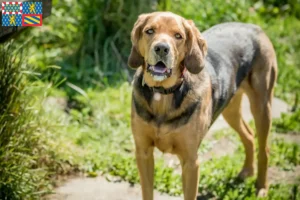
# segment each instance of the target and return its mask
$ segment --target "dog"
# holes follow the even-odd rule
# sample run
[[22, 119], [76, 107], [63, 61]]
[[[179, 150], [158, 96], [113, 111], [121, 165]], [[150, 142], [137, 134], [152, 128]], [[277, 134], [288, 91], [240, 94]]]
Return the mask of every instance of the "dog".
[[254, 133], [243, 119], [241, 113], [241, 101], [243, 93], [248, 96], [255, 123], [258, 141], [258, 158], [256, 187], [258, 196], [266, 196], [268, 190], [267, 177], [268, 153], [267, 141], [271, 125], [271, 107], [274, 87], [277, 77], [277, 62], [274, 48], [270, 40], [260, 27], [252, 24], [230, 22], [216, 25], [201, 33], [192, 21], [170, 12], [154, 12], [140, 15], [135, 23], [131, 33], [132, 48], [128, 60], [128, 65], [136, 70], [133, 80], [132, 104], [131, 113], [131, 126], [135, 143], [136, 160], [142, 189], [143, 200], [153, 200], [153, 187], [154, 165], [153, 148], [157, 147], [161, 152], [176, 154], [181, 162], [184, 200], [195, 200], [197, 196], [199, 177], [199, 162], [197, 152], [199, 145], [213, 122], [221, 113], [230, 126], [238, 133], [245, 149], [245, 159], [243, 167], [238, 176], [244, 179], [254, 174]]

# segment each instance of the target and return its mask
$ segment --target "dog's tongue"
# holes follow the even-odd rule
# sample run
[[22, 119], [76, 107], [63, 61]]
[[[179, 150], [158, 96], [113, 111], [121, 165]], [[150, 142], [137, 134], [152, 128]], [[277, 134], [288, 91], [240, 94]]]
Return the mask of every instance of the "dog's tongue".
[[153, 72], [161, 73], [165, 73], [167, 70], [167, 69], [163, 63], [161, 62], [157, 63], [154, 67], [153, 65]]

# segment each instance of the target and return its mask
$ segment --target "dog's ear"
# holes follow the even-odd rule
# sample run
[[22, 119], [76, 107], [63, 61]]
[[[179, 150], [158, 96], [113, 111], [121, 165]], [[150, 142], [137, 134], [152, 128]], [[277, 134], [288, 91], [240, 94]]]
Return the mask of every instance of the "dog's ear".
[[186, 43], [187, 51], [184, 60], [184, 65], [190, 73], [196, 74], [200, 72], [203, 68], [205, 64], [205, 58], [207, 51], [207, 46], [206, 42], [202, 36], [192, 20], [185, 20], [183, 24], [186, 30], [187, 37], [186, 39]]
[[135, 23], [131, 33], [131, 38], [132, 46], [130, 55], [128, 59], [128, 64], [130, 67], [135, 69], [144, 64], [144, 59], [140, 53], [138, 45], [138, 43], [142, 36], [142, 31], [148, 19], [149, 14], [141, 14], [138, 18], [138, 19]]

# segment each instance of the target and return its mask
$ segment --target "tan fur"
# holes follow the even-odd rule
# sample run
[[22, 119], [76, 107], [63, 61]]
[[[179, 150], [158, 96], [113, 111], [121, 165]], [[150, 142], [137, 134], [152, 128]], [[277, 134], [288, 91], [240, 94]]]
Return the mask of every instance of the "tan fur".
[[[199, 162], [197, 152], [199, 146], [208, 129], [211, 122], [212, 111], [211, 82], [208, 74], [203, 73], [199, 83], [203, 86], [199, 90], [188, 94], [178, 110], [172, 110], [171, 105], [172, 94], [168, 95], [160, 95], [160, 100], [153, 100], [150, 105], [139, 94], [134, 92], [134, 97], [142, 106], [155, 115], [160, 116], [168, 113], [169, 117], [179, 116], [191, 103], [195, 98], [201, 97], [201, 107], [193, 114], [188, 123], [177, 128], [165, 124], [158, 126], [153, 123], [146, 123], [136, 112], [136, 107], [132, 105], [131, 125], [136, 148], [136, 157], [140, 178], [142, 188], [143, 200], [153, 200], [153, 187], [154, 165], [153, 150], [155, 146], [162, 151], [177, 155], [180, 160], [182, 168], [182, 178], [184, 197], [185, 200], [195, 200], [198, 192], [199, 170]], [[248, 75], [241, 85], [238, 91], [229, 104], [223, 111], [223, 115], [227, 122], [237, 131], [240, 136], [246, 151], [246, 158], [240, 176], [244, 178], [254, 174], [254, 139], [253, 132], [241, 117], [241, 98], [243, 93], [247, 94], [250, 100], [252, 114], [254, 116], [259, 144], [258, 165], [258, 173], [257, 186], [259, 195], [264, 196], [267, 190], [267, 180], [266, 182], [268, 153], [267, 148], [267, 140], [271, 122], [271, 117], [270, 113], [274, 84], [276, 80], [277, 68], [275, 53], [272, 45], [268, 38], [263, 33], [259, 36], [260, 40], [260, 53], [257, 57], [253, 67], [252, 73]], [[153, 14], [142, 15], [136, 23], [132, 33], [133, 48], [137, 51], [132, 53], [129, 63], [139, 63], [138, 56], [147, 57], [150, 47], [155, 40], [168, 40], [172, 46], [173, 57], [180, 58], [174, 63], [172, 76], [164, 81], [160, 82], [155, 81], [147, 74], [144, 65], [131, 67], [139, 68], [137, 73], [144, 73], [144, 78], [147, 85], [152, 86], [160, 86], [168, 88], [180, 82], [181, 66], [180, 60], [189, 54], [187, 47], [190, 39], [186, 34], [196, 34], [193, 39], [201, 37], [200, 32], [188, 32], [185, 27], [179, 26], [177, 22], [182, 19], [168, 13], [151, 13]], [[145, 38], [139, 31], [143, 30], [153, 23], [158, 27], [161, 27], [158, 37], [150, 39]], [[204, 56], [206, 51], [206, 45], [199, 40], [193, 43], [198, 50], [199, 58]], [[174, 30], [185, 34], [183, 43], [176, 41], [174, 43], [170, 37], [174, 34]], [[192, 79], [193, 76], [186, 77]]]
[[258, 196], [266, 196], [268, 188], [267, 179], [267, 166], [269, 154], [267, 144], [269, 134], [272, 120], [271, 115], [271, 107], [273, 95], [277, 74], [277, 66], [276, 55], [272, 44], [268, 38], [263, 32], [258, 37], [260, 40], [260, 52], [254, 64], [252, 73], [244, 80], [235, 96], [231, 100], [230, 104], [223, 110], [223, 115], [225, 119], [234, 130], [238, 132], [245, 149], [246, 158], [245, 159], [243, 168], [239, 175], [241, 178], [245, 178], [254, 174], [254, 153], [255, 149], [254, 144], [254, 137], [253, 130], [246, 124], [241, 115], [241, 97], [244, 92], [249, 98], [251, 110], [255, 122], [256, 132], [258, 139], [258, 147], [259, 147], [257, 168], [258, 172], [256, 185]]
[[[131, 33], [131, 39], [133, 45], [128, 64], [133, 68], [137, 68], [146, 64], [140, 60], [142, 58], [150, 64], [154, 65], [153, 60], [154, 53], [152, 51], [154, 45], [160, 42], [167, 42], [171, 47], [171, 54], [170, 59], [167, 64], [167, 66], [173, 69], [171, 77], [162, 81], [154, 81], [152, 77], [148, 73], [144, 73], [144, 78], [147, 85], [151, 87], [156, 86], [161, 86], [165, 88], [171, 87], [177, 83], [180, 76], [182, 68], [180, 66], [185, 64], [192, 73], [198, 73], [203, 67], [205, 54], [207, 50], [206, 43], [203, 39], [200, 33], [191, 20], [188, 21], [177, 15], [167, 12], [155, 12], [153, 13], [140, 15]], [[150, 28], [155, 28], [156, 33], [154, 37], [147, 36], [144, 32]], [[182, 36], [181, 40], [176, 39], [174, 36], [177, 32]]]

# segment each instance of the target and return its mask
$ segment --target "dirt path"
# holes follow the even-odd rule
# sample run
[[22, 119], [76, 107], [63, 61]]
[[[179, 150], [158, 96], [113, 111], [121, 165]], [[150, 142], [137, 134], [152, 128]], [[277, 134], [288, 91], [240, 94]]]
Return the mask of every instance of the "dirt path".
[[[70, 180], [64, 185], [60, 187], [56, 190], [57, 194], [53, 195], [49, 200], [141, 200], [141, 190], [139, 185], [135, 184], [135, 186], [130, 186], [130, 184], [126, 182], [109, 182], [103, 177], [89, 178], [83, 177], [79, 177]], [[178, 200], [181, 198], [175, 197], [171, 197], [167, 195], [162, 195], [155, 191], [155, 199], [160, 200]]]
[[[140, 187], [137, 183], [135, 186], [130, 186], [130, 184], [126, 182], [121, 182], [115, 183], [107, 181], [104, 177], [90, 178], [82, 177], [78, 177], [69, 180], [55, 190], [55, 194], [49, 196], [45, 199], [52, 200], [119, 200], [141, 200], [141, 192]], [[212, 156], [223, 156], [227, 154], [232, 154], [235, 150], [235, 146], [233, 143], [228, 149], [228, 142], [221, 139], [219, 142], [221, 144], [214, 146], [219, 148], [214, 148], [207, 152], [204, 161]], [[272, 114], [273, 118], [278, 118], [282, 112], [287, 112], [288, 106], [282, 101], [278, 99], [274, 99], [272, 108], [273, 112]], [[211, 128], [210, 131], [211, 132], [225, 128], [229, 127], [224, 120], [221, 115]], [[252, 119], [252, 116], [250, 112], [248, 99], [244, 97], [243, 100], [243, 114], [244, 118], [248, 121]], [[182, 198], [178, 197], [171, 197], [167, 195], [155, 192], [155, 200], [178, 200]], [[273, 174], [280, 174], [281, 181], [284, 176], [284, 172], [280, 172], [274, 168], [270, 168], [269, 171]], [[174, 157], [164, 155], [167, 161], [173, 164], [178, 164]], [[225, 144], [227, 148], [221, 148], [221, 151], [218, 149]], [[292, 174], [289, 176], [293, 176]], [[210, 137], [206, 138], [209, 139]]]

